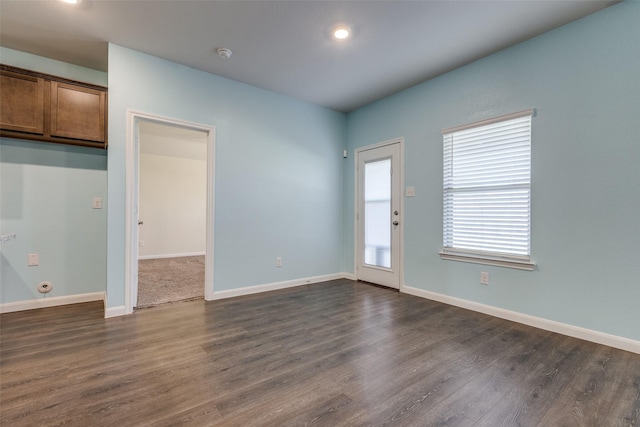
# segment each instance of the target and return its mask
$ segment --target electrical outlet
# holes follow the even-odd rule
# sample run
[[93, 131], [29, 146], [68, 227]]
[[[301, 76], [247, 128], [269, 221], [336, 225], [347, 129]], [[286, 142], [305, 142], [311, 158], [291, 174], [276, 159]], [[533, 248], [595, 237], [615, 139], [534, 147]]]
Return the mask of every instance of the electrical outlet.
[[282, 267], [282, 257], [276, 257], [276, 267]]
[[480, 283], [484, 285], [488, 285], [489, 283], [489, 273], [487, 272], [481, 272], [480, 275]]
[[93, 209], [102, 209], [102, 198], [98, 197], [94, 197], [93, 199], [92, 206]]

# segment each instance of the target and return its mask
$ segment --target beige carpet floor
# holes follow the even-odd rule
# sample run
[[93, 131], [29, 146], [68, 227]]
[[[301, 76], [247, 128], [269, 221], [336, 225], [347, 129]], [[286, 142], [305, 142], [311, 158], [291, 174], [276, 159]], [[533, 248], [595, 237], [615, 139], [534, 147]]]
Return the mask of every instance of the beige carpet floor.
[[136, 308], [143, 308], [171, 302], [204, 298], [204, 281], [205, 265], [204, 256], [191, 256], [187, 257], [139, 260], [138, 265], [138, 298]]

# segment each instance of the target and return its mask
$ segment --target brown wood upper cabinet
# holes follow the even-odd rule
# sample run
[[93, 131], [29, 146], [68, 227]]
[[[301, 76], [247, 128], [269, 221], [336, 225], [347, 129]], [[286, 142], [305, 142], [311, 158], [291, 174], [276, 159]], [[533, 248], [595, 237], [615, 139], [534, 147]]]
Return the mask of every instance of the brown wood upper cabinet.
[[51, 135], [61, 137], [104, 142], [105, 124], [105, 92], [52, 81], [51, 86]]
[[4, 65], [0, 65], [0, 136], [101, 148], [107, 148], [107, 88], [73, 81]]
[[43, 134], [44, 130], [44, 96], [45, 88], [44, 79], [37, 77], [15, 73], [2, 71], [0, 75], [0, 88], [1, 92], [0, 101], [0, 124], [2, 129], [38, 134]]

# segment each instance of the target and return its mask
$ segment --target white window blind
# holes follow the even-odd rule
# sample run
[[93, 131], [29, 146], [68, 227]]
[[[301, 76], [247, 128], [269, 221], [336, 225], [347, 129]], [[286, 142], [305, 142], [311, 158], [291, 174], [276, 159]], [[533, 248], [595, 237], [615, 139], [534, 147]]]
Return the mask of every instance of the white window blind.
[[531, 120], [533, 109], [503, 117], [443, 131], [443, 165], [444, 169], [443, 184], [444, 219], [443, 226], [443, 254], [460, 253], [470, 257], [480, 257], [487, 256], [496, 258], [511, 257], [527, 262], [530, 252], [530, 187], [531, 165]]

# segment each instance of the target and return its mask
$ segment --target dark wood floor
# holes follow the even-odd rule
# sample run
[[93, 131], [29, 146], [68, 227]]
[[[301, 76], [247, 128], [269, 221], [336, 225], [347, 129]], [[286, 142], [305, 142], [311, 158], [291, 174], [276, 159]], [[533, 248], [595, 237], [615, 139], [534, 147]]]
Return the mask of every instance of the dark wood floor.
[[640, 426], [640, 355], [618, 350], [361, 283], [341, 280], [215, 302], [191, 301], [143, 310], [128, 316], [104, 320], [101, 304], [92, 303], [0, 315], [0, 426], [141, 426], [228, 426], [376, 425], [411, 426]]

